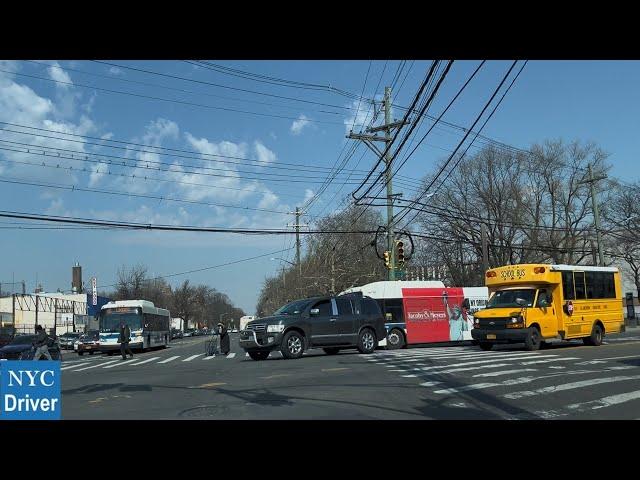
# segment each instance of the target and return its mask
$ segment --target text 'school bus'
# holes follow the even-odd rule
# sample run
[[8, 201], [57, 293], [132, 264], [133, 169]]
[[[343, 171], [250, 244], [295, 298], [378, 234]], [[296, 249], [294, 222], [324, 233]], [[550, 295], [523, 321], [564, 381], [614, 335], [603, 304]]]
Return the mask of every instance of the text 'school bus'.
[[364, 295], [375, 299], [379, 304], [386, 318], [387, 338], [380, 341], [379, 345], [391, 349], [401, 348], [409, 344], [421, 344], [428, 343], [472, 340], [471, 333], [473, 326], [475, 312], [485, 307], [488, 299], [488, 287], [445, 287], [441, 281], [381, 281], [348, 289], [340, 294], [360, 292]]
[[535, 264], [505, 266], [488, 270], [485, 275], [485, 280], [490, 292], [490, 298], [486, 309], [476, 315], [472, 336], [483, 350], [490, 350], [496, 343], [525, 343], [527, 350], [538, 350], [545, 340], [558, 339], [582, 339], [586, 345], [600, 345], [605, 334], [625, 331], [620, 274], [617, 268], [583, 266]]
[[143, 300], [122, 300], [108, 303], [102, 306], [99, 319], [100, 340], [99, 351], [111, 354], [121, 349], [118, 341], [120, 330], [120, 326], [123, 322], [128, 325], [131, 333], [129, 346], [133, 349], [145, 349], [155, 347], [166, 347], [170, 339], [170, 312], [165, 309], [155, 307], [152, 302]]

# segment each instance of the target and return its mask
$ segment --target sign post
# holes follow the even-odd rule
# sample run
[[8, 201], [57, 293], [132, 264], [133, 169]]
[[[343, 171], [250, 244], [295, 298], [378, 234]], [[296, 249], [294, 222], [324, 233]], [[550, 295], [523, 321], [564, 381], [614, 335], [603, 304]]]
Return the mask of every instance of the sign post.
[[91, 278], [92, 290], [92, 304], [93, 306], [97, 306], [97, 281], [96, 277]]

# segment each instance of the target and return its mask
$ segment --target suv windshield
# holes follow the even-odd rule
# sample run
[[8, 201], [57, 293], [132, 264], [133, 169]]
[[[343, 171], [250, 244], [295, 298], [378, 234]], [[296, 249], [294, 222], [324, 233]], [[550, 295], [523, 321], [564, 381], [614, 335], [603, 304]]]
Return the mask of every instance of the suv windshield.
[[512, 290], [504, 290], [495, 292], [495, 293], [488, 302], [486, 308], [519, 307], [521, 306], [516, 303], [516, 299], [520, 298], [526, 301], [525, 307], [532, 307], [536, 290], [534, 289], [514, 289]]
[[275, 312], [274, 311], [274, 315], [300, 315], [307, 307], [312, 300], [304, 299], [306, 300], [300, 300], [292, 302], [282, 307]]

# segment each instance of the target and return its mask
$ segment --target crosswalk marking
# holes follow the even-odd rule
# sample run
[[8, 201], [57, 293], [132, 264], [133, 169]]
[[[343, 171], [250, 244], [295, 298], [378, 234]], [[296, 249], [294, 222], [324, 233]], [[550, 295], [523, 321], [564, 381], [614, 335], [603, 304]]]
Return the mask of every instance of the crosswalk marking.
[[99, 367], [110, 364], [116, 362], [120, 361], [118, 360], [113, 360], [111, 361], [105, 362], [97, 364], [87, 367], [82, 368], [77, 370], [74, 370], [74, 372], [82, 371], [90, 369]]
[[600, 399], [587, 402], [572, 404], [565, 407], [569, 410], [582, 410], [589, 409], [594, 410], [624, 403], [634, 400], [640, 399], [640, 390], [635, 390], [635, 391], [604, 397]]
[[235, 357], [236, 355], [236, 353], [230, 353], [227, 355], [227, 359], [228, 358], [230, 359]]
[[[530, 357], [515, 356], [506, 358], [502, 357], [497, 359], [484, 360], [478, 361], [472, 361], [452, 364], [423, 367], [422, 370], [428, 371], [429, 370], [434, 370], [446, 368], [463, 366], [484, 364], [488, 364], [493, 363], [497, 361], [516, 360], [520, 360], [524, 358], [528, 358]], [[557, 355], [541, 355], [537, 358], [552, 357], [557, 357]]]
[[138, 362], [131, 364], [134, 365], [140, 365], [151, 362], [160, 358], [162, 357], [151, 357], [151, 358]]
[[175, 356], [173, 356], [159, 362], [157, 363], [162, 364], [168, 363], [174, 360], [179, 358], [181, 356], [177, 355]]
[[525, 362], [521, 362], [522, 365], [527, 365], [545, 363], [553, 362], [558, 361], [563, 361], [576, 360], [580, 358], [578, 357], [561, 357], [563, 358], [558, 358], [543, 360], [529, 361]]
[[477, 374], [473, 375], [473, 377], [492, 377], [506, 375], [514, 373], [528, 372], [537, 371], [537, 369], [527, 368], [523, 368], [525, 369], [519, 369], [505, 370], [496, 372], [492, 372]]
[[446, 374], [467, 371], [490, 368], [497, 368], [502, 367], [510, 365], [506, 363], [499, 363], [497, 364], [493, 364], [470, 367], [454, 368], [455, 369], [441, 370], [434, 373], [438, 374]]
[[198, 357], [202, 355], [203, 354], [195, 354], [197, 355], [193, 355], [181, 361], [186, 362], [191, 361]]
[[512, 392], [504, 395], [505, 398], [514, 399], [540, 395], [547, 393], [552, 393], [603, 384], [640, 379], [640, 375], [634, 375], [632, 376], [626, 376], [612, 377], [598, 378], [576, 382], [541, 388], [536, 390]]
[[214, 358], [217, 356], [214, 354], [210, 356], [206, 356], [203, 360], [209, 360]]
[[82, 363], [66, 366], [61, 368], [60, 370], [66, 370], [72, 368], [76, 368], [85, 365], [89, 364], [91, 362], [82, 362]]
[[119, 363], [116, 363], [108, 366], [102, 367], [105, 369], [114, 368], [114, 367], [130, 363], [136, 361], [133, 359], [129, 359], [131, 360], [119, 361], [115, 361]]

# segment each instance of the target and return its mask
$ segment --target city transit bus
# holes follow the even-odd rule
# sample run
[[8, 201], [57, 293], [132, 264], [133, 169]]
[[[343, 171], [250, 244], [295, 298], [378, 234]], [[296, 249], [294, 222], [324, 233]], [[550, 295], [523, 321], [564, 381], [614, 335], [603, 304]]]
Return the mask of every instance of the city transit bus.
[[379, 345], [391, 349], [403, 348], [407, 345], [459, 341], [472, 341], [473, 314], [486, 306], [488, 295], [488, 287], [446, 287], [442, 281], [379, 281], [346, 290], [339, 295], [358, 292], [376, 300], [385, 316], [385, 325], [388, 338], [379, 340]]
[[617, 268], [606, 267], [536, 264], [507, 265], [489, 270], [485, 273], [485, 282], [491, 294], [486, 309], [476, 314], [472, 336], [483, 350], [490, 350], [496, 343], [525, 343], [527, 350], [538, 350], [547, 340], [556, 339], [566, 340], [581, 339], [588, 345], [600, 345], [605, 334], [625, 331], [620, 274]]
[[142, 350], [154, 347], [166, 347], [170, 339], [170, 314], [168, 310], [155, 307], [152, 302], [143, 300], [126, 300], [110, 302], [102, 306], [99, 317], [100, 342], [99, 351], [112, 354], [119, 350], [120, 346], [118, 340], [121, 322], [127, 323], [131, 332], [130, 339], [130, 347]]

